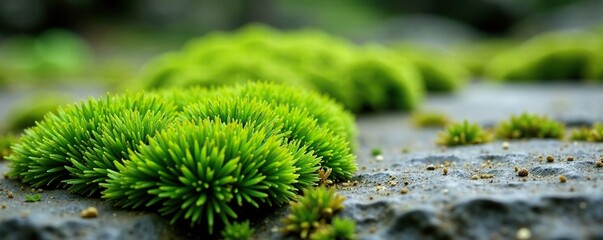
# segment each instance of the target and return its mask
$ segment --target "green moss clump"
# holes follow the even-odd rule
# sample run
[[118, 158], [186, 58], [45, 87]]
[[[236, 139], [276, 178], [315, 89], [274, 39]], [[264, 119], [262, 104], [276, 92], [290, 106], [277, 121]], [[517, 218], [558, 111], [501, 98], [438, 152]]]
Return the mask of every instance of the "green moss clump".
[[589, 137], [590, 133], [590, 129], [586, 127], [580, 127], [580, 128], [572, 130], [570, 137], [570, 140], [575, 141], [587, 141]]
[[590, 128], [583, 127], [572, 131], [570, 139], [576, 141], [582, 141], [599, 142], [603, 142], [603, 124], [596, 122], [598, 123], [594, 123], [592, 127]]
[[589, 136], [587, 140], [593, 142], [603, 142], [603, 124], [599, 123], [595, 123], [592, 128], [591, 130], [591, 134]]
[[430, 92], [449, 92], [458, 90], [465, 86], [469, 80], [469, 71], [457, 62], [459, 61], [449, 53], [417, 44], [407, 43], [394, 47], [394, 49], [398, 55], [407, 59], [415, 66], [419, 73], [426, 90]]
[[208, 231], [212, 232], [215, 223], [226, 224], [239, 216], [237, 209], [244, 207], [277, 204], [283, 204], [295, 197], [296, 190], [293, 186], [299, 176], [296, 172], [294, 157], [278, 136], [271, 136], [259, 129], [244, 128], [241, 124], [235, 122], [226, 124], [217, 119], [213, 120], [205, 119], [197, 123], [183, 122], [161, 132], [149, 140], [149, 144], [140, 146], [138, 152], [122, 165], [118, 165], [118, 171], [110, 171], [108, 183], [101, 185], [107, 188], [103, 193], [103, 197], [112, 200], [122, 207], [146, 207], [157, 208], [160, 214], [172, 217], [172, 222], [182, 219], [193, 225], [201, 224], [208, 226]]
[[227, 225], [221, 233], [222, 239], [227, 240], [246, 240], [251, 239], [252, 236], [255, 230], [250, 227], [250, 222], [248, 221], [243, 221], [245, 222], [237, 223], [237, 222]]
[[556, 121], [549, 119], [545, 116], [538, 115], [536, 114], [523, 113], [518, 116], [514, 115], [507, 121], [500, 122], [496, 128], [496, 137], [502, 139], [516, 139], [539, 138], [554, 138], [559, 139], [564, 136], [564, 125]]
[[282, 221], [286, 226], [282, 229], [284, 234], [294, 234], [304, 239], [308, 238], [318, 229], [323, 225], [331, 223], [331, 221], [335, 214], [344, 209], [343, 202], [345, 198], [335, 193], [334, 189], [328, 189], [323, 186], [319, 187], [305, 190], [302, 196], [298, 198], [296, 202], [291, 202], [291, 213]]
[[13, 154], [8, 157], [11, 162], [10, 176], [19, 179], [37, 188], [46, 187], [63, 187], [66, 183], [72, 191], [83, 194], [92, 194], [97, 193], [99, 189], [98, 184], [107, 178], [106, 174], [108, 169], [116, 169], [115, 163], [128, 158], [129, 152], [132, 148], [137, 147], [140, 141], [146, 142], [157, 130], [162, 129], [173, 119], [174, 107], [170, 102], [162, 102], [155, 98], [142, 94], [126, 94], [115, 96], [108, 96], [97, 100], [93, 99], [58, 109], [56, 113], [49, 113], [35, 127], [26, 129], [21, 138], [20, 142], [13, 147]]
[[252, 81], [273, 82], [321, 92], [332, 98], [353, 112], [380, 110], [406, 110], [414, 108], [422, 99], [424, 90], [420, 82], [420, 77], [411, 63], [391, 58], [396, 56], [385, 50], [379, 51], [367, 51], [345, 41], [317, 31], [301, 31], [286, 33], [259, 26], [249, 26], [233, 33], [215, 33], [192, 41], [180, 51], [166, 54], [150, 62], [145, 69], [139, 82], [142, 89], [159, 89], [168, 87], [209, 86], [229, 85]]
[[579, 33], [575, 34], [565, 33], [551, 33], [537, 36], [521, 45], [503, 52], [494, 57], [488, 65], [486, 69], [486, 74], [490, 79], [502, 81], [539, 81], [562, 80], [593, 80], [597, 78], [592, 74], [598, 66], [601, 49], [598, 45], [597, 39], [593, 36], [586, 33]]
[[446, 115], [442, 113], [432, 112], [416, 112], [411, 115], [411, 121], [416, 127], [423, 128], [432, 128], [436, 127], [441, 128], [446, 127], [449, 123], [450, 125], [450, 118]]
[[201, 232], [212, 234], [215, 229], [230, 226], [232, 222], [253, 217], [246, 214], [251, 209], [266, 210], [289, 202], [301, 191], [318, 184], [320, 169], [326, 168], [333, 179], [342, 180], [349, 179], [357, 168], [349, 139], [354, 139], [355, 129], [352, 116], [333, 101], [317, 94], [271, 84], [254, 83], [210, 90], [195, 88], [185, 90], [167, 89], [151, 93], [111, 95], [66, 106], [46, 115], [36, 126], [25, 130], [10, 157], [10, 176], [38, 188], [44, 187], [65, 188], [77, 193], [91, 195], [99, 193], [119, 207], [153, 210], [171, 219], [171, 223], [182, 222], [201, 227]]
[[357, 98], [361, 101], [361, 110], [366, 111], [405, 110], [412, 110], [422, 101], [425, 91], [420, 80], [420, 76], [416, 69], [408, 62], [392, 53], [384, 49], [378, 48], [369, 48], [359, 57], [354, 59], [343, 71], [344, 78], [353, 83]]
[[490, 136], [476, 123], [471, 123], [466, 120], [459, 123], [455, 123], [447, 127], [445, 131], [440, 133], [439, 137], [436, 143], [440, 145], [451, 146], [463, 145], [480, 144], [490, 141]]

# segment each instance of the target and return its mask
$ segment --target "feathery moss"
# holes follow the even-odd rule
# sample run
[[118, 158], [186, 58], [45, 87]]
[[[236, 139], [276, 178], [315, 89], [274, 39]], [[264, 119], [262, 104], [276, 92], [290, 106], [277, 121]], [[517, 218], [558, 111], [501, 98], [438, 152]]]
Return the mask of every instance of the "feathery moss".
[[252, 236], [255, 230], [250, 227], [250, 222], [248, 221], [243, 221], [245, 222], [237, 223], [237, 222], [224, 226], [226, 227], [222, 230], [221, 235], [222, 239], [227, 240], [244, 240], [251, 239]]
[[[252, 81], [258, 81], [279, 83], [309, 90], [315, 90], [325, 94], [342, 104], [349, 110], [356, 112], [366, 110], [407, 110], [415, 107], [423, 96], [423, 87], [413, 65], [402, 60], [396, 61], [391, 60], [395, 55], [383, 50], [376, 54], [372, 51], [366, 51], [346, 41], [315, 31], [280, 32], [266, 27], [249, 26], [232, 33], [215, 33], [193, 40], [180, 51], [165, 54], [147, 64], [139, 82], [142, 89], [159, 89], [167, 87], [208, 86], [230, 85]], [[366, 96], [365, 87], [369, 87], [372, 91]], [[362, 74], [366, 70], [370, 70], [368, 74]], [[309, 47], [313, 51], [306, 51]]]
[[118, 163], [129, 158], [130, 151], [135, 151], [138, 147], [140, 143], [147, 143], [149, 138], [154, 136], [157, 131], [164, 129], [174, 120], [174, 114], [164, 114], [160, 112], [153, 112], [149, 111], [143, 114], [137, 111], [126, 111], [122, 113], [107, 115], [98, 126], [96, 130], [91, 131], [91, 145], [83, 155], [83, 161], [80, 159], [71, 159], [71, 165], [64, 166], [70, 173], [70, 177], [63, 181], [67, 184], [70, 191], [82, 194], [94, 194], [100, 192], [99, 183], [107, 181], [108, 170], [116, 170], [115, 163]]
[[285, 226], [282, 230], [284, 234], [293, 234], [305, 239], [311, 236], [311, 234], [321, 227], [323, 225], [331, 223], [333, 216], [344, 208], [343, 202], [346, 198], [337, 194], [333, 188], [328, 189], [322, 185], [316, 188], [311, 188], [304, 191], [303, 195], [298, 198], [296, 202], [291, 202], [291, 212], [287, 217], [282, 220]]
[[490, 141], [490, 136], [476, 123], [471, 123], [466, 120], [459, 123], [455, 123], [446, 128], [445, 131], [441, 132], [438, 139], [436, 143], [440, 145], [451, 146], [464, 145], [481, 144]]
[[559, 139], [564, 136], [564, 125], [556, 121], [549, 119], [545, 116], [538, 115], [536, 114], [523, 113], [517, 116], [513, 114], [508, 121], [501, 121], [496, 128], [496, 137], [502, 139], [516, 139], [539, 138], [554, 138]]
[[262, 205], [280, 205], [294, 198], [296, 190], [293, 186], [299, 176], [294, 165], [294, 157], [278, 136], [270, 136], [261, 129], [249, 129], [236, 122], [225, 124], [217, 118], [213, 120], [205, 119], [197, 123], [183, 122], [161, 132], [149, 140], [149, 145], [140, 145], [138, 153], [133, 153], [130, 160], [118, 165], [118, 171], [110, 171], [107, 183], [101, 185], [107, 188], [103, 193], [103, 197], [112, 200], [119, 206], [136, 208], [144, 206], [158, 209], [159, 214], [170, 216], [172, 223], [178, 220], [184, 220], [193, 225], [202, 224], [211, 233], [216, 222], [226, 224], [239, 216], [237, 208], [248, 206], [258, 207]]
[[331, 168], [335, 174], [331, 177], [342, 180], [349, 179], [357, 169], [354, 157], [350, 152], [348, 143], [344, 139], [323, 126], [318, 125], [317, 121], [310, 115], [307, 109], [284, 105], [272, 105], [266, 102], [253, 99], [218, 97], [194, 104], [184, 109], [183, 114], [184, 119], [193, 119], [219, 118], [224, 122], [238, 121], [246, 127], [257, 129], [265, 129], [267, 134], [281, 137], [292, 143], [299, 142], [303, 146], [307, 147], [307, 152], [316, 156], [316, 159], [302, 158], [307, 161], [297, 163], [303, 172], [300, 183], [302, 189], [312, 185], [318, 180], [317, 173], [319, 166]]
[[[132, 146], [137, 146], [138, 142], [146, 140], [146, 134], [153, 134], [156, 129], [151, 128], [163, 128], [162, 122], [169, 122], [169, 115], [175, 108], [168, 102], [161, 102], [155, 98], [142, 94], [108, 95], [97, 100], [93, 99], [59, 109], [56, 113], [49, 113], [34, 127], [25, 130], [19, 143], [13, 147], [13, 152], [8, 158], [11, 162], [10, 176], [20, 179], [36, 188], [45, 187], [63, 187], [66, 179], [90, 176], [91, 182], [86, 183], [79, 181], [82, 186], [76, 186], [72, 190], [84, 194], [90, 194], [98, 191], [98, 183], [107, 177], [102, 174], [105, 170], [93, 169], [98, 167], [114, 169], [113, 160], [120, 161], [125, 157]], [[143, 123], [135, 122], [146, 117], [147, 127]], [[122, 122], [125, 116], [132, 117], [129, 122]], [[139, 116], [135, 117], [133, 112], [139, 112]], [[121, 131], [113, 129], [118, 127]], [[135, 130], [140, 132], [131, 132]]]
[[318, 125], [323, 126], [331, 130], [336, 134], [347, 140], [351, 145], [351, 150], [354, 150], [356, 138], [356, 129], [354, 116], [344, 109], [341, 105], [330, 99], [315, 92], [295, 88], [277, 84], [263, 83], [250, 83], [233, 88], [231, 95], [247, 98], [256, 98], [267, 102], [274, 105], [286, 105], [290, 107], [294, 107], [307, 110], [308, 114], [317, 121]]

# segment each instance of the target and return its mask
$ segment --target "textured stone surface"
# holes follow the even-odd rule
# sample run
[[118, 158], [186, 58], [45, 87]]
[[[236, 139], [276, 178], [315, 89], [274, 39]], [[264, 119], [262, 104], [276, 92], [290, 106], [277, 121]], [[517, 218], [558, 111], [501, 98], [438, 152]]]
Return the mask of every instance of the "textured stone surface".
[[[434, 145], [439, 129], [417, 129], [410, 125], [407, 113], [390, 113], [359, 117], [358, 122], [360, 130], [358, 160], [360, 170], [353, 180], [359, 184], [340, 183], [336, 185], [339, 193], [347, 197], [342, 215], [357, 220], [358, 238], [363, 239], [514, 239], [520, 231], [528, 231], [533, 239], [602, 239], [603, 233], [603, 168], [595, 168], [595, 161], [603, 156], [603, 144], [566, 142], [554, 140], [511, 141], [508, 150], [503, 149], [500, 141], [482, 145], [443, 149]], [[43, 201], [34, 203], [24, 202], [24, 194], [31, 194], [31, 189], [11, 180], [1, 179], [0, 205], [7, 205], [6, 209], [0, 209], [0, 239], [21, 239], [34, 236], [43, 239], [188, 239], [196, 237], [194, 233], [176, 229], [155, 214], [116, 209], [101, 200], [81, 198], [60, 190], [43, 190]], [[424, 105], [424, 110], [445, 112], [457, 120], [467, 119], [491, 126], [510, 115], [525, 111], [543, 113], [572, 125], [603, 121], [603, 88], [591, 86], [502, 86], [474, 85], [457, 95], [432, 97]], [[287, 214], [286, 208], [281, 208], [269, 217], [253, 223], [257, 228], [257, 239], [282, 238], [277, 228], [281, 226], [280, 218]], [[80, 211], [90, 206], [98, 207], [100, 214], [97, 219], [80, 219]], [[383, 149], [383, 160], [378, 160], [369, 154], [374, 147]], [[528, 178], [518, 177], [515, 166], [529, 170]], [[0, 174], [7, 171], [6, 162], [0, 162]], [[15, 198], [7, 199], [7, 191], [13, 191]], [[561, 174], [568, 179], [564, 184], [559, 181]], [[545, 161], [549, 155], [555, 158], [553, 162]], [[427, 165], [433, 165], [435, 170], [427, 170]], [[409, 191], [405, 194], [400, 192], [403, 187]], [[567, 161], [568, 156], [574, 157], [574, 161]]]

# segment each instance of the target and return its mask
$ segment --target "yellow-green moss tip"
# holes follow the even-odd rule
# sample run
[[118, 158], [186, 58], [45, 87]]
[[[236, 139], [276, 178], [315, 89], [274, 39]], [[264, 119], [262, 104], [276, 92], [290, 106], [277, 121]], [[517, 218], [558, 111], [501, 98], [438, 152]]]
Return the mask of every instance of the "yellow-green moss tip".
[[450, 146], [465, 145], [480, 144], [485, 143], [490, 141], [491, 139], [488, 133], [481, 128], [478, 123], [471, 123], [466, 120], [465, 121], [457, 123], [452, 124], [439, 134], [439, 139], [435, 142], [440, 145]]
[[541, 138], [561, 139], [564, 135], [564, 125], [554, 120], [549, 119], [547, 116], [527, 113], [523, 113], [519, 115], [512, 115], [509, 120], [499, 122], [495, 130], [497, 139], [518, 139]]

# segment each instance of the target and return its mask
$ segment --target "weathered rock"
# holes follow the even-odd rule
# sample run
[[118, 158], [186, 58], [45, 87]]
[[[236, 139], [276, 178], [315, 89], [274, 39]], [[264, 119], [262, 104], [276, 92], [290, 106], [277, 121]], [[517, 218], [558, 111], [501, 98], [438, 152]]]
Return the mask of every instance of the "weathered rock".
[[[554, 140], [529, 140], [509, 141], [509, 149], [503, 149], [501, 141], [480, 145], [442, 149], [434, 144], [438, 129], [416, 129], [408, 122], [408, 114], [390, 114], [359, 117], [360, 147], [358, 154], [359, 171], [353, 179], [359, 184], [336, 184], [337, 191], [347, 197], [342, 215], [357, 221], [357, 234], [360, 239], [515, 239], [520, 229], [522, 234], [529, 233], [532, 239], [603, 239], [603, 168], [595, 168], [595, 162], [603, 156], [603, 143], [577, 143]], [[24, 202], [24, 194], [30, 194], [32, 190], [12, 180], [0, 179], [0, 205], [7, 204], [7, 209], [0, 209], [0, 238], [15, 239], [38, 237], [42, 239], [187, 239], [198, 237], [192, 232], [175, 228], [157, 214], [116, 209], [99, 199], [77, 197], [62, 190], [44, 190], [42, 201], [31, 203]], [[584, 122], [603, 121], [603, 109], [599, 106], [603, 101], [603, 88], [590, 86], [497, 86], [475, 85], [458, 95], [432, 97], [425, 103], [426, 110], [444, 112], [459, 120], [467, 119], [491, 126], [499, 120], [524, 111], [547, 114], [551, 117], [573, 124]], [[252, 222], [256, 229], [256, 239], [280, 239], [281, 218], [287, 214], [287, 208], [281, 208], [268, 217]], [[97, 219], [80, 219], [80, 211], [91, 206], [97, 207], [100, 213]], [[376, 147], [383, 149], [383, 160], [376, 161], [370, 151]], [[515, 167], [529, 170], [528, 177], [519, 177]], [[0, 162], [0, 174], [7, 171], [7, 162]], [[15, 192], [15, 198], [9, 199], [4, 196], [9, 191]], [[556, 159], [552, 162], [545, 161], [549, 154]], [[564, 184], [559, 181], [561, 174], [567, 178]], [[427, 170], [427, 165], [434, 165], [434, 171]], [[403, 188], [409, 191], [405, 194], [400, 193]], [[574, 161], [566, 161], [570, 155]], [[443, 168], [449, 169], [444, 175]]]

